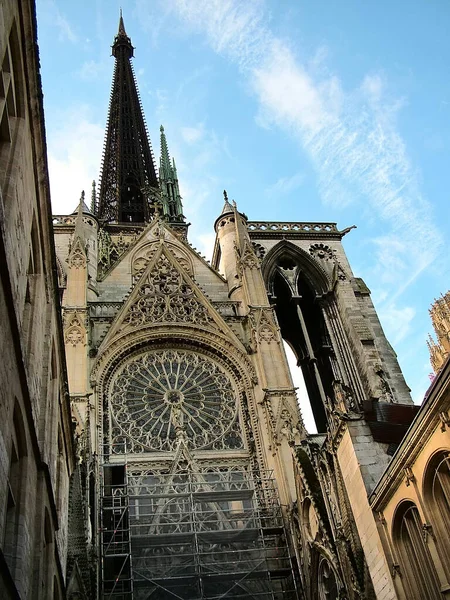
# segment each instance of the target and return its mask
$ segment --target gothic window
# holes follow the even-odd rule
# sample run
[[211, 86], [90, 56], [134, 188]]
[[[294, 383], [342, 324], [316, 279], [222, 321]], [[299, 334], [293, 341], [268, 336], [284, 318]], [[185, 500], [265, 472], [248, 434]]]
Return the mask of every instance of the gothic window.
[[301, 368], [317, 430], [323, 433], [327, 428], [327, 419], [324, 404], [324, 393], [329, 399], [333, 397], [332, 383], [334, 378], [332, 363], [333, 352], [328, 332], [321, 309], [317, 302], [316, 293], [302, 272], [297, 272], [297, 264], [289, 258], [281, 258], [273, 277], [273, 294], [276, 299], [276, 313], [283, 338], [293, 351], [298, 364]]
[[10, 459], [9, 475], [7, 480], [6, 517], [4, 528], [3, 550], [5, 558], [11, 572], [14, 573], [18, 561], [19, 545], [19, 524], [21, 516], [23, 516], [26, 482], [29, 475], [27, 468], [27, 447], [25, 430], [21, 410], [16, 399], [13, 416], [13, 432]]
[[15, 21], [12, 26], [0, 68], [0, 169], [5, 172], [10, 159], [11, 144], [15, 137], [16, 124], [18, 123], [18, 117], [24, 117], [23, 83], [20, 44]]
[[19, 116], [23, 116], [23, 101], [21, 94], [23, 93], [22, 86], [20, 50], [16, 24], [14, 23], [10, 33], [8, 42], [2, 62], [0, 78], [0, 97], [3, 101], [1, 105], [0, 119], [1, 123], [0, 129], [1, 141], [11, 141], [11, 136], [9, 118]]
[[306, 498], [303, 504], [302, 518], [305, 529], [308, 536], [311, 540], [314, 540], [319, 530], [319, 523], [316, 511], [310, 499], [311, 498]]
[[235, 391], [229, 377], [219, 364], [210, 358], [189, 350], [179, 349], [147, 351], [133, 356], [121, 365], [113, 377], [110, 388], [111, 438], [113, 452], [173, 451], [177, 440], [182, 437], [190, 448], [201, 449], [243, 449], [243, 443], [238, 417], [238, 408]]
[[437, 600], [441, 597], [437, 576], [427, 543], [425, 531], [417, 508], [413, 502], [405, 501], [400, 506], [395, 517], [393, 531], [394, 542], [398, 552], [401, 570], [408, 590], [408, 598], [412, 600], [420, 600], [424, 598], [431, 600]]
[[35, 214], [33, 217], [30, 238], [30, 246], [27, 273], [26, 281], [25, 302], [23, 312], [23, 321], [22, 321], [24, 336], [26, 340], [30, 353], [36, 341], [36, 336], [34, 336], [34, 329], [36, 325], [37, 304], [39, 299], [38, 288], [39, 277], [42, 272], [42, 258], [40, 248], [37, 224]]
[[318, 593], [319, 600], [338, 600], [338, 587], [336, 577], [332, 568], [328, 560], [322, 556], [319, 561], [318, 574]]
[[428, 468], [425, 476], [424, 495], [425, 499], [429, 505], [433, 529], [439, 554], [447, 573], [450, 572], [450, 523], [449, 519], [450, 511], [450, 451], [443, 451], [434, 456]]

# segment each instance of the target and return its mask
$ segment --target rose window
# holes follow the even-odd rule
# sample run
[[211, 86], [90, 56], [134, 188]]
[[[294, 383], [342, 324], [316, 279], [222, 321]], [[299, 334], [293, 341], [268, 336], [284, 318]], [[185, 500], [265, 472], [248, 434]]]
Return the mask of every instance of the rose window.
[[116, 452], [143, 452], [155, 450], [172, 451], [178, 438], [183, 437], [189, 447], [199, 449], [235, 449], [243, 447], [238, 418], [236, 396], [229, 377], [216, 362], [205, 356], [186, 350], [153, 350], [133, 357], [120, 367], [113, 378], [110, 390], [112, 426], [112, 449]]

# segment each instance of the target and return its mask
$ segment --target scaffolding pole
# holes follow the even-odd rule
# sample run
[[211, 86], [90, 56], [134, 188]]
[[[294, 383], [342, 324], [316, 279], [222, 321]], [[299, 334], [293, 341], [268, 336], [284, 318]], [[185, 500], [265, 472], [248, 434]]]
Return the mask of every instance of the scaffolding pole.
[[126, 465], [115, 462], [104, 465], [104, 479], [102, 491], [102, 535], [103, 599], [120, 600], [220, 600], [224, 598], [266, 600], [297, 600], [296, 579], [287, 542], [283, 516], [274, 479], [271, 473], [228, 470], [198, 473], [187, 472], [172, 474], [155, 473], [151, 471], [127, 474]]

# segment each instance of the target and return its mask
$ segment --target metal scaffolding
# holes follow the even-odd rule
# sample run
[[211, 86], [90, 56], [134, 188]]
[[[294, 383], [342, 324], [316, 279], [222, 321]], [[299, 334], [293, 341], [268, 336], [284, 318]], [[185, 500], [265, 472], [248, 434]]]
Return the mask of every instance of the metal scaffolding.
[[275, 483], [270, 473], [227, 470], [198, 473], [187, 472], [168, 474], [150, 472], [128, 473], [125, 465], [114, 463], [103, 466], [102, 505], [102, 532], [103, 599], [120, 600], [208, 600], [253, 598], [257, 600], [297, 600], [295, 578], [288, 548], [282, 514]]

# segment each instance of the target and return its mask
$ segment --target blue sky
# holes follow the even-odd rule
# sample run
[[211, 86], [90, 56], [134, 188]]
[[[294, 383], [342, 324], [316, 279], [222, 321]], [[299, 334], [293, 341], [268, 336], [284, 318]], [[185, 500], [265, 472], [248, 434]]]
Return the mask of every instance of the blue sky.
[[98, 178], [113, 66], [110, 47], [117, 29], [120, 4], [135, 51], [134, 66], [155, 154], [159, 155], [159, 125], [165, 125], [170, 150], [177, 162], [186, 215], [192, 224], [190, 240], [209, 256], [213, 238], [212, 225], [221, 208], [224, 187], [251, 220], [333, 221], [342, 229], [355, 223], [357, 227], [343, 241], [355, 274], [367, 282], [387, 335], [394, 347], [416, 402], [420, 402], [429, 383], [430, 364], [425, 339], [431, 328], [428, 310], [433, 299], [449, 288], [448, 246], [450, 235], [450, 218], [448, 181], [450, 138], [450, 36], [450, 5], [447, 0], [381, 0], [365, 2], [358, 0], [121, 0], [66, 1], [38, 0], [38, 21], [53, 207], [55, 213], [72, 212], [83, 188], [88, 196], [92, 179]]

